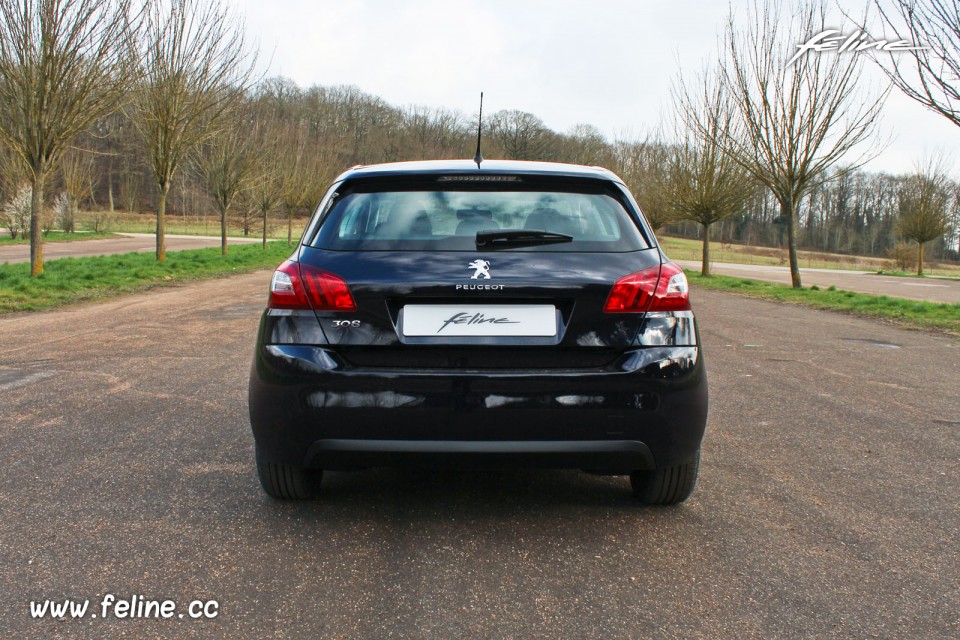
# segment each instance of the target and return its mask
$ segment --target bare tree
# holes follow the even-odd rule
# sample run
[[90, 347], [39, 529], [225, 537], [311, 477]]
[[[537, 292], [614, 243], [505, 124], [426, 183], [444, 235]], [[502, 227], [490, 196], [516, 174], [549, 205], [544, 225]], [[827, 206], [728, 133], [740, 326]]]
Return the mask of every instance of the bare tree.
[[489, 124], [486, 128], [492, 141], [503, 150], [506, 159], [527, 160], [540, 160], [549, 157], [550, 146], [556, 136], [538, 117], [530, 113], [517, 110], [503, 110], [495, 113], [490, 119]]
[[[681, 101], [675, 107], [680, 111], [695, 107], [693, 111], [683, 113], [682, 119], [698, 123], [686, 132], [683, 141], [671, 152], [667, 187], [669, 203], [677, 219], [691, 220], [703, 226], [701, 274], [710, 276], [710, 229], [713, 224], [741, 212], [756, 193], [756, 186], [748, 172], [722, 149], [717, 141], [728, 137], [734, 115], [734, 108], [723, 88], [710, 73], [706, 71], [699, 79], [697, 92], [699, 99], [695, 105]], [[683, 89], [687, 96], [693, 96], [695, 91]]]
[[342, 169], [338, 144], [338, 137], [328, 138], [315, 136], [309, 137], [309, 133], [299, 122], [288, 123], [282, 138], [284, 146], [284, 157], [281, 179], [283, 185], [280, 200], [287, 214], [288, 245], [292, 244], [293, 232], [293, 217], [297, 213], [316, 204], [322, 196], [324, 191]]
[[655, 231], [672, 220], [674, 213], [670, 205], [668, 190], [668, 168], [671, 149], [656, 135], [640, 141], [618, 139], [614, 144], [613, 155], [614, 170], [623, 180], [635, 197], [645, 217]]
[[960, 47], [960, 0], [883, 0], [874, 0], [882, 22], [899, 36], [910, 40], [917, 49], [908, 51], [891, 51], [885, 55], [877, 54], [876, 60], [891, 82], [907, 96], [960, 126], [960, 58], [956, 55]]
[[236, 91], [244, 91], [252, 81], [254, 57], [246, 52], [242, 23], [218, 0], [172, 0], [169, 4], [152, 2], [146, 21], [146, 44], [141, 53], [143, 82], [134, 93], [131, 116], [147, 144], [157, 196], [156, 258], [159, 262], [165, 259], [165, 229], [167, 196], [176, 171], [193, 149], [216, 134], [224, 125], [224, 115]]
[[256, 135], [257, 153], [254, 159], [254, 168], [249, 195], [251, 202], [259, 213], [262, 220], [262, 249], [266, 250], [269, 214], [277, 205], [284, 194], [284, 186], [283, 173], [286, 167], [286, 162], [279, 135], [279, 129], [274, 122], [262, 118], [257, 122]]
[[563, 151], [566, 156], [565, 161], [586, 165], [611, 166], [614, 162], [611, 151], [611, 147], [606, 138], [596, 126], [582, 123], [574, 126], [564, 138]]
[[951, 200], [951, 184], [944, 171], [941, 162], [937, 160], [930, 160], [913, 174], [902, 187], [898, 195], [900, 214], [898, 229], [901, 236], [917, 243], [917, 276], [923, 276], [924, 247], [926, 243], [941, 237], [948, 230]]
[[315, 152], [318, 151], [302, 143], [296, 145], [291, 149], [292, 155], [288, 156], [282, 179], [283, 186], [281, 200], [287, 214], [288, 246], [292, 244], [292, 237], [293, 219], [295, 214], [319, 201], [323, 190], [329, 183], [332, 176], [328, 180], [329, 171], [325, 165], [324, 158]]
[[72, 140], [98, 119], [117, 109], [124, 91], [133, 76], [128, 66], [128, 48], [132, 19], [129, 0], [0, 0], [0, 135], [28, 170], [32, 187], [30, 235], [31, 275], [37, 276], [43, 273], [43, 245], [40, 231], [45, 181]]
[[140, 195], [141, 185], [143, 178], [140, 173], [128, 168], [121, 173], [119, 186], [121, 202], [124, 209], [128, 212], [133, 213], [137, 212]]
[[[780, 0], [754, 0], [749, 9], [750, 20], [741, 32], [731, 10], [725, 30], [717, 79], [735, 107], [732, 127], [719, 131], [714, 141], [776, 197], [786, 227], [792, 285], [802, 287], [796, 250], [799, 203], [817, 186], [853, 171], [874, 156], [875, 147], [866, 144], [875, 134], [886, 94], [867, 98], [860, 86], [861, 62], [859, 55], [807, 52], [791, 61], [799, 44], [825, 29], [826, 11], [822, 1], [805, 0], [789, 15], [784, 13]], [[683, 114], [693, 114], [698, 97], [681, 89], [679, 93]], [[714, 136], [698, 120], [688, 118], [686, 124], [702, 136]], [[844, 166], [831, 171], [843, 158]]]
[[93, 156], [81, 149], [71, 148], [64, 154], [61, 162], [60, 171], [65, 192], [67, 196], [66, 207], [62, 221], [63, 231], [68, 232], [74, 232], [75, 220], [81, 201], [93, 194], [96, 177]]
[[423, 159], [466, 156], [471, 136], [463, 116], [458, 112], [440, 108], [431, 108], [417, 105], [413, 105], [404, 109], [402, 113], [403, 120], [402, 124], [405, 135], [403, 151], [409, 159]]
[[228, 253], [227, 235], [229, 210], [239, 196], [250, 187], [257, 167], [255, 163], [254, 139], [250, 135], [251, 122], [248, 114], [235, 108], [225, 113], [222, 119], [225, 126], [199, 147], [194, 160], [203, 188], [211, 198], [220, 217], [221, 229], [221, 251], [224, 256]]
[[244, 236], [249, 236], [259, 228], [262, 221], [259, 209], [256, 204], [252, 199], [252, 194], [249, 189], [243, 192], [238, 198], [237, 207], [237, 212], [234, 218], [233, 222], [242, 232]]

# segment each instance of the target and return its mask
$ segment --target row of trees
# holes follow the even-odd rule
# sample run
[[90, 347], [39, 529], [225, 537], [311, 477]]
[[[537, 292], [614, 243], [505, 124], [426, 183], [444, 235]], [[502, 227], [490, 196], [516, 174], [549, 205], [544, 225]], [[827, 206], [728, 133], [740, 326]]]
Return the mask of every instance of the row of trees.
[[[283, 211], [291, 240], [294, 215], [315, 204], [334, 175], [353, 164], [473, 155], [476, 119], [456, 111], [418, 106], [398, 108], [353, 87], [301, 87], [281, 78], [258, 79], [253, 73], [255, 55], [244, 46], [242, 23], [216, 1], [180, 0], [133, 5], [132, 0], [0, 0], [0, 188], [5, 202], [30, 196], [31, 272], [42, 273], [41, 228], [44, 188], [54, 181], [64, 192], [60, 225], [68, 229], [81, 200], [93, 199], [130, 210], [156, 210], [157, 260], [165, 258], [164, 231], [168, 204], [198, 190], [220, 218], [223, 252], [231, 216], [241, 220], [246, 232], [261, 225], [265, 237], [270, 214]], [[678, 79], [672, 92], [677, 119], [649, 138], [608, 140], [597, 128], [583, 123], [562, 134], [552, 130], [533, 114], [515, 110], [500, 111], [485, 120], [484, 153], [487, 157], [560, 161], [607, 166], [624, 178], [655, 228], [683, 219], [704, 227], [704, 273], [709, 269], [709, 229], [719, 222], [730, 239], [786, 244], [795, 285], [800, 287], [797, 246], [880, 253], [902, 236], [923, 244], [939, 238], [946, 245], [952, 216], [956, 224], [957, 187], [934, 162], [910, 177], [869, 174], [858, 170], [882, 145], [876, 137], [884, 94], [872, 95], [861, 84], [862, 56], [808, 53], [787, 65], [798, 43], [824, 28], [825, 5], [812, 0], [788, 14], [777, 0], [756, 1], [744, 25], [729, 15], [716, 65]], [[911, 82], [930, 82], [923, 74], [944, 61], [921, 61], [908, 73], [901, 57], [891, 58], [883, 68], [907, 93], [943, 115], [954, 115], [950, 83], [940, 82], [941, 92], [910, 93]], [[938, 21], [943, 12], [910, 12], [911, 1], [905, 0], [880, 14], [886, 22], [921, 38], [957, 32], [957, 23]]]
[[[665, 152], [667, 160], [657, 188], [653, 183], [654, 208], [662, 210], [665, 218], [691, 220], [703, 226], [703, 274], [709, 274], [709, 228], [716, 222], [735, 217], [745, 218], [751, 204], [767, 213], [771, 198], [777, 206], [776, 222], [783, 226], [793, 286], [802, 286], [797, 255], [802, 206], [808, 206], [806, 231], [816, 243], [827, 219], [840, 231], [846, 225], [892, 217], [881, 208], [864, 206], [851, 216], [849, 185], [862, 165], [877, 155], [885, 142], [879, 140], [880, 114], [888, 92], [870, 92], [862, 83], [862, 56], [805, 52], [798, 44], [828, 29], [826, 3], [810, 0], [789, 12], [777, 1], [752, 2], [744, 25], [730, 11], [715, 65], [692, 77], [681, 75], [673, 89], [676, 137], [682, 141]], [[875, 0], [883, 24], [896, 32], [912, 34], [914, 41], [936, 46], [917, 49], [906, 65], [898, 53], [878, 54], [877, 62], [896, 88], [959, 125], [956, 109], [958, 94], [954, 87], [960, 66], [950, 55], [960, 41], [960, 11], [956, 2], [898, 0], [891, 5]], [[957, 231], [957, 186], [948, 179], [941, 162], [930, 160], [912, 176], [898, 180], [895, 190], [896, 234], [918, 243], [918, 273], [922, 275], [925, 243]], [[875, 248], [879, 230], [872, 227], [868, 233]]]
[[[672, 187], [696, 195], [700, 214], [693, 216], [679, 209], [680, 216], [698, 221], [704, 228], [704, 274], [707, 270], [709, 226], [718, 220], [742, 215], [746, 207], [759, 199], [749, 188], [737, 189], [731, 183], [741, 181], [763, 188], [759, 200], [765, 211], [771, 197], [778, 206], [776, 221], [783, 226], [793, 286], [801, 287], [797, 253], [802, 206], [808, 204], [807, 229], [813, 241], [824, 226], [816, 224], [830, 214], [830, 224], [847, 224], [848, 186], [858, 169], [881, 150], [884, 142], [878, 138], [881, 111], [888, 92], [872, 92], [863, 85], [862, 55], [805, 51], [800, 44], [828, 29], [826, 3], [809, 1], [788, 12], [780, 2], [752, 2], [746, 24], [740, 26], [731, 11], [721, 41], [717, 64], [694, 77], [680, 77], [672, 93], [684, 132], [695, 141], [684, 146], [697, 150], [701, 179], [692, 181], [688, 177]], [[926, 243], [949, 233], [951, 219], [956, 220], [956, 186], [948, 180], [941, 164], [933, 160], [896, 186], [897, 234], [917, 242], [920, 275]], [[960, 18], [956, 2], [934, 0], [920, 12], [914, 0], [899, 0], [890, 6], [875, 1], [885, 26], [932, 42], [956, 44]], [[931, 49], [920, 49], [913, 56], [917, 67], [902, 64], [901, 53], [877, 54], [877, 63], [897, 88], [942, 115], [952, 115], [954, 93], [930, 91], [931, 76], [945, 69], [941, 59], [923, 62]], [[882, 212], [865, 207], [849, 219], [856, 224]], [[951, 82], [937, 77], [937, 87], [949, 89]], [[932, 56], [950, 55], [945, 49]], [[680, 199], [673, 194], [674, 209]]]
[[[936, 168], [936, 161], [932, 160], [912, 174], [897, 176], [859, 171], [846, 174], [815, 189], [801, 201], [797, 223], [797, 243], [799, 248], [825, 252], [886, 257], [899, 250], [898, 244], [905, 239], [914, 242], [921, 238], [932, 259], [960, 261], [957, 232], [960, 227], [960, 186]], [[781, 218], [778, 204], [769, 193], [760, 190], [741, 212], [720, 220], [713, 228], [712, 238], [727, 243], [781, 247], [786, 245], [785, 221]], [[700, 224], [671, 220], [664, 229], [672, 235], [701, 238], [704, 230]], [[936, 184], [938, 195], [933, 201], [936, 207], [917, 207], [914, 193], [925, 184]], [[919, 243], [914, 249], [916, 254], [920, 251]]]
[[19, 170], [29, 182], [31, 198], [30, 217], [31, 276], [43, 273], [41, 225], [44, 189], [51, 174], [59, 168], [65, 183], [69, 182], [69, 163], [63, 160], [81, 137], [93, 135], [114, 124], [110, 117], [122, 110], [138, 136], [156, 193], [157, 213], [157, 260], [165, 259], [164, 232], [166, 201], [172, 181], [181, 165], [199, 146], [216, 138], [227, 128], [230, 115], [252, 85], [254, 57], [244, 47], [242, 24], [218, 2], [193, 0], [150, 1], [142, 5], [129, 0], [0, 0], [0, 136], [10, 157], [3, 165]]
[[[458, 112], [420, 107], [395, 108], [352, 87], [302, 89], [287, 81], [273, 77], [258, 84], [224, 120], [231, 125], [198, 147], [191, 155], [170, 200], [181, 212], [209, 206], [224, 222], [230, 219], [247, 233], [258, 233], [276, 211], [286, 215], [289, 231], [292, 216], [317, 202], [321, 190], [340, 169], [358, 163], [437, 157], [467, 157], [474, 143], [475, 120]], [[644, 141], [621, 139], [608, 142], [598, 131], [584, 124], [565, 134], [555, 133], [529, 113], [508, 111], [495, 114], [484, 141], [487, 157], [538, 158], [508, 145], [541, 149], [540, 158], [608, 166], [625, 178], [655, 225], [677, 233], [704, 233], [674, 223], [681, 219], [708, 226], [721, 223], [723, 240], [751, 244], [786, 245], [785, 226], [776, 201], [716, 147], [690, 135], [679, 145], [652, 138]], [[849, 171], [811, 190], [798, 207], [797, 243], [800, 248], [884, 256], [901, 236], [899, 230], [908, 177]], [[139, 133], [124, 111], [97, 123], [97, 135], [81, 135], [76, 147], [63, 156], [57, 187], [66, 193], [74, 211], [82, 199], [134, 211], [153, 210], [156, 196]], [[4, 199], [13, 198], [19, 190], [17, 179], [8, 179]], [[710, 114], [715, 127], [725, 126], [715, 100]], [[386, 123], [365, 132], [356, 125], [365, 121]], [[522, 136], [507, 123], [526, 122]], [[59, 227], [69, 229], [68, 217], [56, 220]], [[2, 172], [6, 179], [16, 175], [9, 170]], [[948, 235], [939, 234], [943, 246]]]

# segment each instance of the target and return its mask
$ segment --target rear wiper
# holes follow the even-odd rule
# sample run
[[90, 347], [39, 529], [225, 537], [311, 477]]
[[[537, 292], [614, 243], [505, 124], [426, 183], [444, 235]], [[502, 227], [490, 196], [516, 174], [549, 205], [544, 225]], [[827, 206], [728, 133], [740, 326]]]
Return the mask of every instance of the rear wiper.
[[500, 247], [542, 245], [569, 242], [573, 240], [573, 236], [540, 230], [529, 229], [525, 230], [485, 230], [476, 232], [476, 247], [494, 249]]

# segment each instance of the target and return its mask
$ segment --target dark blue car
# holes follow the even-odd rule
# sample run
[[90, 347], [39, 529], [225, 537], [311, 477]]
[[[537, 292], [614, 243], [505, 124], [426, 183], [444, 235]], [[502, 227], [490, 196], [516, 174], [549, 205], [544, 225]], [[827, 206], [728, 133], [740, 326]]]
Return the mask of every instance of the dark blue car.
[[665, 257], [630, 193], [618, 177], [605, 169], [561, 164], [502, 161], [434, 161], [357, 167], [339, 176], [319, 204], [294, 254], [275, 271], [259, 331], [249, 390], [250, 418], [256, 442], [256, 462], [263, 489], [274, 498], [297, 499], [314, 496], [323, 472], [397, 464], [514, 465], [583, 469], [592, 472], [629, 475], [636, 498], [648, 504], [673, 504], [685, 500], [694, 488], [707, 412], [707, 380], [684, 272]]

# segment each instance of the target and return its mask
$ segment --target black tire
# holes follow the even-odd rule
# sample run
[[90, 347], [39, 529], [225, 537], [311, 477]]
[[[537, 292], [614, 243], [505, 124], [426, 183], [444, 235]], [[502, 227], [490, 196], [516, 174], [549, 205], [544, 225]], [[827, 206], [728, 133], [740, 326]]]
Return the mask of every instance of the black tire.
[[647, 505], [674, 505], [685, 501], [691, 494], [695, 486], [699, 469], [700, 453], [699, 448], [690, 462], [674, 466], [656, 469], [651, 471], [638, 471], [631, 473], [630, 479], [635, 499]]
[[275, 499], [284, 500], [305, 500], [315, 497], [319, 490], [323, 472], [319, 469], [310, 469], [298, 466], [279, 464], [263, 461], [258, 456], [256, 461], [258, 474], [261, 485], [266, 494]]

